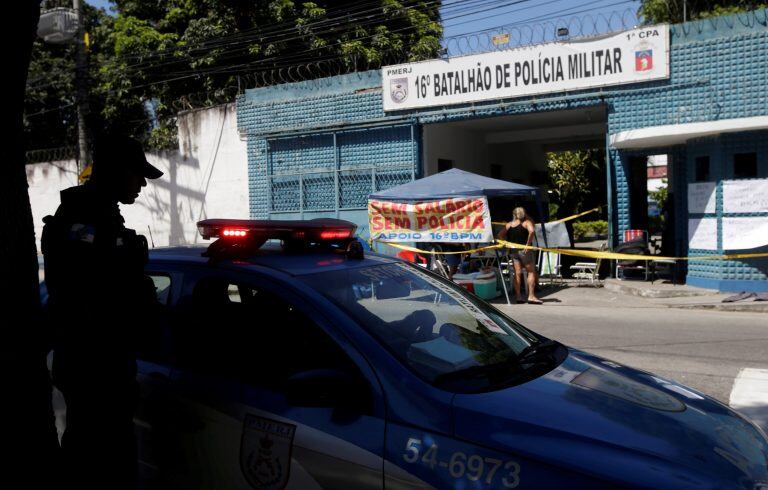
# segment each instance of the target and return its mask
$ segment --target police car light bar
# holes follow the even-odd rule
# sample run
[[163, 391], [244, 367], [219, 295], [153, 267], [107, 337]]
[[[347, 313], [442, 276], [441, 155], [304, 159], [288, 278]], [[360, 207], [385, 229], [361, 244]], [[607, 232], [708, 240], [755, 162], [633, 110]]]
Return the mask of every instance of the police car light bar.
[[276, 239], [286, 241], [312, 243], [347, 241], [353, 239], [357, 226], [353, 223], [348, 221], [328, 218], [321, 218], [312, 220], [246, 220], [212, 219], [204, 220], [197, 223], [198, 231], [205, 240], [215, 238], [231, 240], [241, 240], [251, 238], [264, 240], [269, 239]]

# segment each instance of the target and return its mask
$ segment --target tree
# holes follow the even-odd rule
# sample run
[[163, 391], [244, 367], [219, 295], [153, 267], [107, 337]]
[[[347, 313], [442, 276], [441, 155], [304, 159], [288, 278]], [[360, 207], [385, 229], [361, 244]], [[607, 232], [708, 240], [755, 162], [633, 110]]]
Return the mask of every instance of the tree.
[[[584, 151], [572, 151], [552, 152], [546, 154], [550, 180], [553, 190], [557, 197], [559, 213], [562, 217], [583, 211], [586, 203], [596, 206], [602, 204], [605, 196], [600, 194], [600, 152], [596, 150], [586, 150]], [[595, 205], [595, 197], [599, 203]]]
[[[75, 75], [75, 46], [73, 42], [62, 44], [50, 44], [38, 38], [34, 41], [24, 102], [25, 111], [24, 130], [27, 147], [35, 149], [75, 146], [77, 138], [77, 117]], [[89, 35], [91, 48], [89, 54], [92, 60], [102, 59], [105, 54], [101, 51], [104, 44], [101, 38], [105, 30], [109, 29], [111, 19], [103, 9], [97, 9], [85, 3], [83, 7], [84, 29]], [[46, 10], [58, 7], [72, 8], [72, 0], [47, 0], [45, 6]], [[98, 100], [94, 99], [96, 117], [89, 122], [98, 128], [102, 122], [99, 112]], [[126, 111], [124, 117], [137, 116]]]
[[3, 29], [4, 45], [14, 47], [7, 52], [5, 77], [7, 100], [2, 116], [2, 134], [5, 139], [0, 147], [0, 259], [4, 270], [0, 278], [3, 318], [0, 341], [0, 384], [3, 388], [3, 402], [0, 406], [0, 417], [5, 423], [1, 442], [2, 480], [12, 486], [24, 481], [23, 486], [50, 488], [56, 471], [52, 466], [58, 444], [51, 406], [51, 386], [46, 363], [47, 350], [42, 329], [36, 246], [24, 164], [23, 121], [24, 97], [31, 52], [40, 12], [38, 2], [28, 1], [17, 4], [12, 11], [16, 29]]
[[[232, 99], [248, 83], [243, 77], [260, 74], [273, 83], [287, 81], [302, 70], [302, 76], [327, 76], [335, 73], [377, 67], [383, 64], [426, 59], [437, 56], [442, 30], [439, 15], [440, 2], [420, 0], [379, 0], [364, 2], [349, 0], [320, 0], [303, 2], [290, 0], [167, 0], [115, 0], [116, 15], [112, 17], [90, 8], [88, 28], [92, 40], [90, 101], [93, 127], [125, 132], [149, 141], [149, 147], [175, 148], [175, 116], [179, 109], [210, 105]], [[46, 77], [46, 70], [57, 74], [43, 92], [35, 91], [36, 83], [30, 83], [32, 90], [28, 112], [35, 113], [68, 103], [72, 97], [70, 69], [66, 49], [47, 48], [34, 63], [33, 79]], [[73, 106], [48, 117], [29, 117], [28, 134], [34, 135], [53, 130], [57, 142], [71, 141]], [[275, 70], [294, 71], [283, 80], [269, 77]], [[305, 67], [321, 61], [329, 62], [332, 69], [317, 67], [311, 70]], [[36, 144], [46, 144], [32, 136]]]
[[768, 2], [764, 0], [641, 0], [641, 5], [638, 12], [639, 16], [643, 18], [645, 23], [649, 24], [664, 23], [678, 23], [687, 20], [694, 20], [723, 15], [727, 15], [768, 6]]

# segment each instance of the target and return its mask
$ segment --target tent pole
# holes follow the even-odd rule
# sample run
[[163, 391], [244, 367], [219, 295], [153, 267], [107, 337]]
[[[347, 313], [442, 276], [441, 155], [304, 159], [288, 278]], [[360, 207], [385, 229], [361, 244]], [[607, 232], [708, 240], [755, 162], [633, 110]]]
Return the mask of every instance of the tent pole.
[[505, 295], [506, 299], [508, 305], [512, 305], [511, 304], [509, 296], [508, 291], [501, 266], [501, 260], [498, 249], [494, 249], [496, 257], [498, 270], [499, 270], [501, 280]]
[[[541, 195], [541, 191], [537, 189], [536, 194], [536, 201], [542, 229], [542, 234], [544, 241], [545, 248], [549, 248], [547, 236], [546, 226], [546, 220], [542, 203]], [[546, 254], [547, 264], [548, 269], [551, 273], [550, 257], [548, 252], [539, 252]], [[541, 261], [541, 262], [543, 266], [543, 261]]]
[[541, 198], [541, 193], [538, 189], [535, 193], [538, 212], [540, 218], [540, 222], [542, 225], [542, 233], [544, 240], [545, 247], [549, 248], [546, 230], [545, 223], [546, 225], [546, 217], [545, 217], [542, 203]]

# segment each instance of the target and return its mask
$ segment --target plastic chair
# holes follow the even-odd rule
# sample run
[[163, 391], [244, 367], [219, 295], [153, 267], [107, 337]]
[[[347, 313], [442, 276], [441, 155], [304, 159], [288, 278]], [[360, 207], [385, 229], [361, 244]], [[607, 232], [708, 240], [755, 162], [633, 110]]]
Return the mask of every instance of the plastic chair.
[[[598, 257], [594, 262], [578, 262], [570, 267], [570, 270], [575, 270], [572, 276], [577, 279], [579, 285], [583, 281], [589, 281], [593, 286], [599, 283], [599, 270], [602, 258]], [[604, 242], [598, 251], [602, 252], [606, 250], [606, 245]]]
[[539, 273], [539, 279], [549, 279], [551, 284], [558, 282], [562, 284], [563, 280], [561, 272], [561, 255], [555, 252], [541, 252], [539, 255], [538, 267]]

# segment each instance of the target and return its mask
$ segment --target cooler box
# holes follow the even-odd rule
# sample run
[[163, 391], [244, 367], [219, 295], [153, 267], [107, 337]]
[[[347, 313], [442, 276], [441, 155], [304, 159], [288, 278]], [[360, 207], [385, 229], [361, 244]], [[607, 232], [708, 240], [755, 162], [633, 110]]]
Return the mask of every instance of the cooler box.
[[464, 274], [460, 274], [456, 273], [458, 274], [454, 274], [452, 278], [455, 283], [465, 288], [469, 291], [475, 293], [474, 286], [474, 282], [476, 273]]
[[477, 273], [474, 283], [474, 293], [481, 298], [487, 300], [496, 298], [500, 294], [497, 288], [497, 277], [494, 271], [486, 273]]
[[483, 299], [491, 299], [496, 298], [500, 294], [497, 287], [497, 277], [494, 271], [488, 272], [477, 272], [466, 274], [453, 274], [453, 280], [455, 283], [465, 287], [468, 291], [472, 292]]

